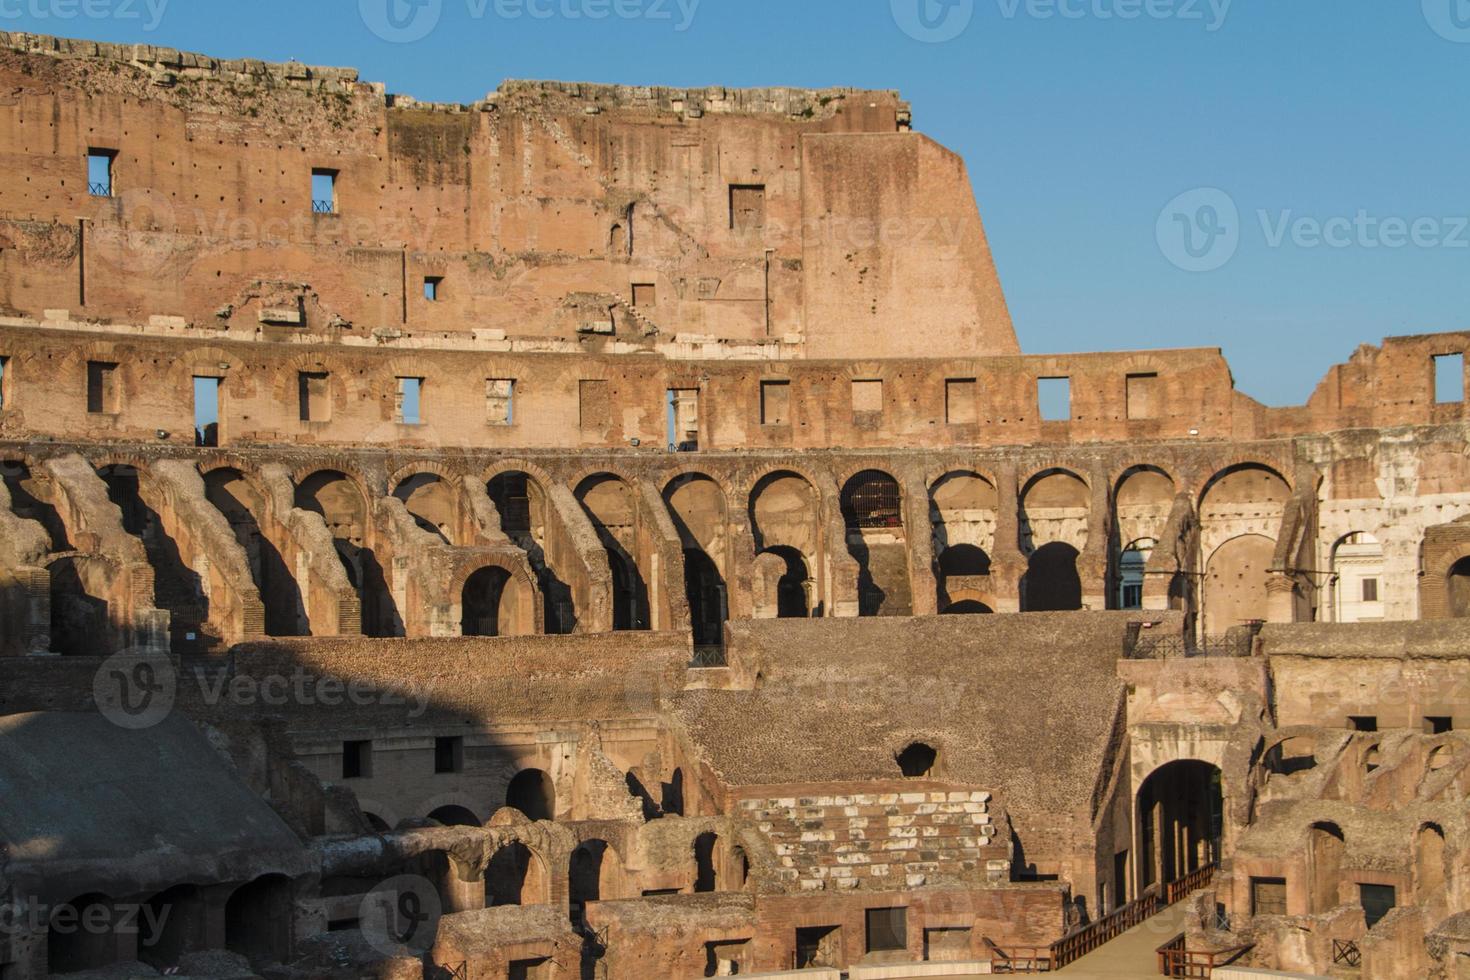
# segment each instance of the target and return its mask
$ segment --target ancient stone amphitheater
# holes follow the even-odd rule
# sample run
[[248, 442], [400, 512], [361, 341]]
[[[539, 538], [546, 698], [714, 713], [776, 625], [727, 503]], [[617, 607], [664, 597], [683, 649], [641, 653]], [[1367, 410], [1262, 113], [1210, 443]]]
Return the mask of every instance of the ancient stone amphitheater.
[[422, 104], [341, 70], [0, 33], [0, 976], [379, 978], [676, 978], [780, 973], [867, 978], [1062, 971], [1077, 976], [1241, 977], [1262, 969], [1372, 978], [1470, 978], [1470, 480], [1463, 361], [1470, 333], [1399, 337], [1353, 351], [1299, 408], [1268, 408], [1237, 392], [1218, 349], [1028, 356], [1020, 353], [962, 160], [911, 129], [910, 108], [893, 92], [641, 88], [511, 81], [473, 105]]

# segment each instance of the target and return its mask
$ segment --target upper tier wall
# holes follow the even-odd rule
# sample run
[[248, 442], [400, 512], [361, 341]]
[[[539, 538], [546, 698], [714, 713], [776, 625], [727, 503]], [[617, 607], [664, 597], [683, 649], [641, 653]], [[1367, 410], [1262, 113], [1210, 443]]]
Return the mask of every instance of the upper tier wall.
[[[0, 34], [0, 230], [0, 311], [35, 316], [60, 307], [101, 322], [140, 322], [161, 314], [247, 336], [259, 329], [333, 331], [358, 338], [389, 330], [465, 335], [477, 331], [600, 347], [613, 337], [638, 346], [686, 334], [826, 356], [860, 342], [867, 357], [913, 355], [915, 342], [965, 355], [1008, 354], [1018, 349], [964, 166], [957, 157], [909, 130], [909, 106], [889, 91], [672, 89], [514, 82], [471, 106], [436, 106], [388, 95], [350, 70], [221, 60], [160, 49]], [[110, 178], [89, 180], [89, 153], [110, 159]], [[313, 171], [331, 171], [335, 185], [313, 191]]]

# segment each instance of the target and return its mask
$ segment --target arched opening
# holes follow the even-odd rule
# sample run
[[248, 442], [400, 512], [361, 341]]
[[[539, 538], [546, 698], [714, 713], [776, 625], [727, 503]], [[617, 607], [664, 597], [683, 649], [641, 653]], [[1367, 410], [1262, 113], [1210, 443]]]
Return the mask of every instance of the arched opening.
[[496, 566], [489, 566], [476, 571], [467, 578], [462, 591], [461, 631], [463, 636], [494, 637], [505, 635], [521, 635], [525, 632], [518, 620], [517, 589], [509, 571]]
[[684, 776], [682, 768], [675, 768], [668, 782], [661, 785], [662, 796], [661, 807], [663, 814], [682, 816], [685, 810]]
[[366, 496], [353, 480], [339, 471], [321, 471], [305, 478], [296, 486], [295, 507], [321, 516], [336, 543], [338, 553], [348, 577], [360, 596], [362, 629], [365, 635], [377, 637], [396, 637], [404, 635], [404, 625], [384, 572], [373, 549]]
[[816, 568], [821, 549], [819, 498], [815, 490], [805, 478], [790, 472], [776, 472], [763, 477], [752, 491], [748, 510], [756, 549], [755, 614], [757, 618], [804, 618], [823, 614], [810, 569]]
[[733, 882], [735, 890], [744, 890], [749, 886], [750, 866], [749, 857], [743, 847], [736, 845], [731, 852], [731, 867], [733, 874]]
[[365, 822], [371, 831], [375, 833], [386, 833], [390, 832], [391, 828], [387, 821], [377, 814], [363, 810], [363, 815]]
[[226, 903], [225, 918], [226, 948], [244, 956], [255, 966], [286, 961], [291, 956], [293, 896], [291, 880], [283, 876], [269, 875], [237, 888]]
[[1233, 627], [1267, 619], [1267, 584], [1276, 546], [1271, 538], [1251, 534], [1231, 539], [1220, 546], [1210, 557], [1204, 582], [1203, 615], [1205, 633], [1222, 634]]
[[937, 575], [938, 609], [944, 613], [957, 603], [957, 593], [989, 593], [990, 553], [993, 548], [997, 518], [998, 496], [992, 483], [973, 471], [947, 474], [930, 488], [930, 518]]
[[547, 773], [538, 769], [526, 769], [518, 773], [510, 782], [506, 794], [506, 805], [518, 810], [532, 821], [555, 820], [555, 791], [553, 782]]
[[1445, 857], [1445, 837], [1443, 829], [1436, 824], [1429, 823], [1422, 826], [1416, 834], [1414, 851], [1415, 855], [1415, 891], [1420, 905], [1431, 906], [1443, 905], [1447, 901]]
[[[90, 894], [76, 898], [53, 909], [48, 922], [47, 943], [47, 975], [67, 974], [102, 968], [118, 962], [117, 912], [111, 899], [102, 894]], [[96, 928], [99, 923], [105, 927]]]
[[1451, 618], [1470, 618], [1470, 555], [1456, 562], [1447, 574], [1447, 592]]
[[571, 587], [555, 573], [547, 549], [557, 547], [548, 543], [548, 503], [544, 492], [538, 483], [524, 472], [508, 471], [495, 476], [487, 483], [487, 492], [498, 512], [502, 532], [526, 553], [530, 565], [537, 578], [543, 599], [545, 631], [550, 635], [570, 634], [577, 624]]
[[714, 480], [699, 474], [688, 474], [675, 479], [665, 488], [664, 498], [683, 546], [685, 587], [695, 646], [716, 646], [723, 642], [723, 624], [729, 617], [724, 561], [728, 551], [726, 506], [723, 492]]
[[1041, 546], [1029, 556], [1027, 569], [1022, 582], [1023, 611], [1029, 612], [1081, 610], [1082, 606], [1082, 587], [1077, 565], [1079, 553], [1072, 545], [1061, 542], [1054, 542]]
[[1307, 853], [1310, 888], [1310, 913], [1315, 914], [1329, 912], [1341, 905], [1341, 866], [1345, 848], [1345, 837], [1340, 827], [1336, 823], [1320, 822], [1310, 827]]
[[1158, 769], [1143, 782], [1137, 797], [1140, 851], [1142, 855], [1139, 893], [1155, 885], [1171, 883], [1219, 859], [1223, 822], [1223, 796], [1220, 770], [1213, 765], [1193, 760], [1171, 762]]
[[205, 923], [205, 906], [200, 889], [194, 885], [182, 884], [156, 894], [146, 903], [147, 908], [138, 920], [138, 960], [162, 972], [178, 966], [185, 953], [201, 950], [206, 946]]
[[938, 758], [938, 750], [920, 741], [909, 745], [897, 755], [896, 760], [904, 777], [912, 779], [928, 778], [933, 774]]
[[473, 812], [464, 806], [456, 805], [445, 805], [436, 809], [429, 814], [429, 819], [433, 820], [444, 826], [482, 827], [484, 823]]
[[27, 464], [21, 460], [2, 460], [0, 464], [0, 478], [9, 494], [11, 511], [19, 518], [38, 522], [47, 533], [49, 550], [53, 553], [73, 550], [64, 522], [52, 501], [50, 480], [36, 478]]
[[989, 615], [994, 613], [993, 609], [986, 604], [977, 600], [966, 599], [951, 603], [940, 612], [944, 615]]
[[1382, 621], [1385, 615], [1382, 591], [1384, 584], [1384, 553], [1381, 545], [1373, 535], [1365, 532], [1355, 532], [1341, 538], [1333, 548], [1330, 580], [1332, 609], [1336, 621], [1344, 623]]
[[457, 543], [457, 508], [453, 488], [438, 475], [431, 473], [423, 473], [410, 476], [401, 481], [393, 492], [393, 496], [402, 501], [419, 528], [436, 536], [446, 543], [452, 544]]
[[110, 603], [106, 597], [107, 569], [104, 561], [81, 555], [69, 555], [53, 559], [48, 566], [51, 602], [49, 626], [51, 651], [64, 656], [96, 656], [99, 641], [113, 644], [117, 633], [110, 614]]
[[541, 858], [523, 843], [515, 841], [504, 845], [493, 854], [485, 870], [486, 905], [491, 907], [546, 904], [549, 900], [549, 883], [544, 863]]
[[716, 849], [718, 845], [718, 836], [710, 831], [696, 837], [693, 848], [696, 868], [694, 887], [695, 893], [709, 893], [717, 890], [718, 880], [716, 865]]
[[620, 868], [617, 853], [604, 840], [588, 840], [579, 845], [571, 856], [569, 871], [569, 897], [573, 922], [581, 922], [585, 903], [612, 900], [619, 898], [617, 883]]
[[907, 616], [913, 612], [902, 511], [902, 493], [898, 481], [889, 474], [876, 470], [867, 470], [854, 475], [842, 489], [840, 503], [846, 528], [846, 545], [858, 565], [857, 602], [859, 616]]
[[208, 623], [210, 603], [202, 577], [185, 559], [176, 540], [168, 533], [161, 515], [144, 499], [141, 475], [134, 466], [119, 464], [103, 467], [97, 471], [106, 486], [109, 500], [121, 510], [124, 530], [141, 540], [154, 576], [154, 594], [156, 605], [170, 613], [170, 649], [175, 652], [198, 652], [208, 649], [221, 639], [212, 634]]
[[1123, 610], [1143, 609], [1145, 575], [1146, 567], [1156, 542], [1151, 539], [1143, 539], [1132, 543], [1120, 553], [1117, 565], [1117, 608]]
[[587, 514], [607, 554], [613, 581], [613, 630], [646, 630], [651, 628], [649, 589], [637, 561], [639, 532], [636, 499], [632, 489], [624, 480], [609, 474], [599, 474], [586, 479], [577, 487], [576, 496]]
[[270, 636], [299, 636], [309, 634], [309, 624], [304, 602], [296, 580], [283, 556], [261, 527], [266, 508], [264, 499], [238, 469], [223, 468], [211, 471], [203, 476], [207, 500], [227, 519], [239, 545], [245, 552], [254, 582], [264, 607], [266, 633]]

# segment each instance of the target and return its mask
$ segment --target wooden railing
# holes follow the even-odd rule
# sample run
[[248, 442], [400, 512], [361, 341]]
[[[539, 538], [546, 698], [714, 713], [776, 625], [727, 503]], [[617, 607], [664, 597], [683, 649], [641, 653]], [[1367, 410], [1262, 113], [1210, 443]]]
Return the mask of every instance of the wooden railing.
[[1164, 977], [1188, 980], [1211, 980], [1215, 968], [1230, 964], [1253, 948], [1253, 943], [1224, 950], [1207, 952], [1192, 952], [1188, 950], [1186, 936], [1181, 934], [1157, 949], [1159, 973]]
[[[987, 937], [983, 940], [992, 958], [992, 967], [996, 973], [1023, 974], [1054, 972], [1095, 950], [1152, 917], [1164, 908], [1174, 904], [1210, 883], [1218, 865], [1210, 864], [1166, 885], [1161, 896], [1157, 890], [1058, 940], [1047, 947], [1025, 946], [1000, 947]], [[1168, 976], [1192, 976], [1196, 974], [1164, 974]]]

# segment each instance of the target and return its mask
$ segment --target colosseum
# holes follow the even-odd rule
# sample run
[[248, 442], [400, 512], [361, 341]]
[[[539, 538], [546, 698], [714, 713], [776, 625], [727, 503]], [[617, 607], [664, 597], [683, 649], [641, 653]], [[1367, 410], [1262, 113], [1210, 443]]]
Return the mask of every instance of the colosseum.
[[911, 108], [894, 91], [678, 89], [509, 81], [473, 105], [424, 104], [342, 70], [11, 33], [0, 45], [0, 976], [613, 980], [731, 976], [906, 978], [1054, 972], [1076, 976], [1470, 978], [1470, 451], [1464, 363], [1470, 332], [1396, 337], [1347, 351], [1301, 407], [1269, 408], [1239, 392], [1218, 348], [1038, 356], [1021, 353], [963, 161], [912, 128]]

